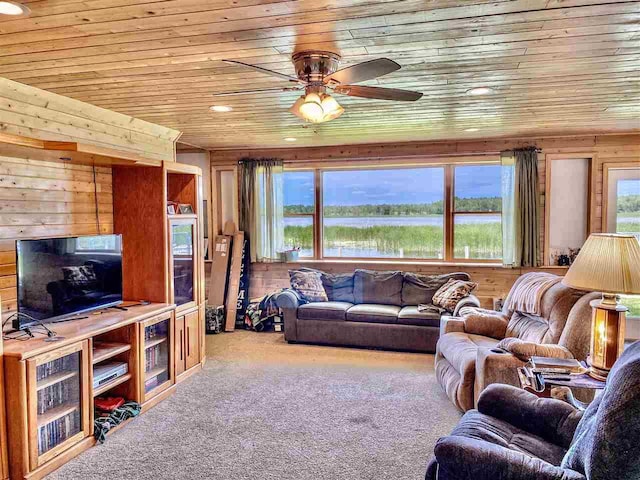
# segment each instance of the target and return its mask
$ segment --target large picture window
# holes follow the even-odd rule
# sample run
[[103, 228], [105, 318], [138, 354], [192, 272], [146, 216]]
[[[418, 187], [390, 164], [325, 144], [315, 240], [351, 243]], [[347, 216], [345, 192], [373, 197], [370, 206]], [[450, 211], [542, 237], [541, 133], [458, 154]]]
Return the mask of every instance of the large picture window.
[[476, 259], [485, 260], [500, 259], [502, 255], [501, 206], [501, 167], [497, 165], [454, 166], [453, 233], [453, 258], [458, 259]]
[[314, 257], [315, 196], [315, 171], [289, 171], [284, 173], [284, 245], [287, 250], [299, 248], [301, 257]]
[[300, 257], [338, 259], [380, 259], [487, 262], [499, 262], [502, 254], [501, 211], [501, 168], [499, 164], [475, 164], [358, 168], [321, 168], [285, 171], [284, 182], [285, 248], [300, 248]]
[[444, 255], [443, 228], [444, 167], [411, 168], [323, 171], [322, 186], [323, 240], [323, 257], [442, 259]]

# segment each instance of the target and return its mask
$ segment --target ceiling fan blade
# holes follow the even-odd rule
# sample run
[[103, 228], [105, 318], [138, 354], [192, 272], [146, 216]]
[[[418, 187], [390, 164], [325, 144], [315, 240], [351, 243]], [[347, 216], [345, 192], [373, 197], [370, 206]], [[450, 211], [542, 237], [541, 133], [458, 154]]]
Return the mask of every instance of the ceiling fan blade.
[[342, 84], [348, 84], [357, 83], [379, 77], [400, 69], [400, 65], [394, 61], [386, 58], [382, 58], [364, 62], [339, 70], [324, 78], [324, 83], [335, 82]]
[[397, 101], [417, 101], [424, 95], [420, 92], [389, 88], [375, 87], [352, 85], [338, 85], [333, 89], [337, 93], [355, 97], [375, 99]]
[[302, 90], [302, 88], [290, 87], [279, 87], [275, 88], [269, 88], [248, 90], [234, 91], [224, 92], [212, 94], [213, 97], [234, 96], [247, 95], [254, 94], [276, 92], [280, 92], [295, 91]]
[[296, 78], [274, 71], [257, 66], [233, 60], [221, 60], [228, 64], [232, 64], [241, 66], [249, 68], [262, 73], [280, 78], [288, 81], [294, 83], [305, 83], [300, 80]]

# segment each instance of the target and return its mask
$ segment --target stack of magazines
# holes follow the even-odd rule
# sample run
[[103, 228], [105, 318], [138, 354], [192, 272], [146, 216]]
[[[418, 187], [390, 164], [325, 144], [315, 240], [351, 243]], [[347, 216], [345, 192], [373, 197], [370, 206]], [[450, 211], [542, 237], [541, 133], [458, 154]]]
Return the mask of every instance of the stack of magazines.
[[528, 388], [536, 392], [542, 392], [545, 388], [545, 384], [561, 385], [573, 387], [599, 388], [594, 383], [602, 383], [586, 375], [587, 370], [586, 366], [577, 360], [573, 359], [562, 359], [550, 357], [545, 357], [533, 356], [529, 362], [522, 367], [518, 369], [521, 383], [524, 388]]

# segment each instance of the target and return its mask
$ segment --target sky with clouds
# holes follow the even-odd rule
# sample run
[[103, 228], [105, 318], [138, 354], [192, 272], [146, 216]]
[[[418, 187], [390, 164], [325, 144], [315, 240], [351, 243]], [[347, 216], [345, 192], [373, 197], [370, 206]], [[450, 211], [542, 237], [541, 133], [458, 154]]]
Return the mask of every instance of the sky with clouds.
[[[434, 168], [411, 168], [388, 170], [347, 170], [323, 172], [323, 192], [325, 205], [399, 204], [430, 203], [442, 199], [444, 195], [444, 169], [440, 167]], [[500, 166], [468, 166], [456, 169], [456, 194], [461, 197], [477, 197], [500, 196]], [[285, 177], [285, 205], [312, 205], [314, 196], [313, 172], [286, 172]]]

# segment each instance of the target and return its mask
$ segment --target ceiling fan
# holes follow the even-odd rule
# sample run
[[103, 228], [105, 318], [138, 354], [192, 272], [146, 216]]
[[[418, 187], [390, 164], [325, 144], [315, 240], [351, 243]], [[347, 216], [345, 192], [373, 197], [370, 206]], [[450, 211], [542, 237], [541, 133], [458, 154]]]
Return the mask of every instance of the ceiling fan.
[[423, 93], [406, 90], [389, 88], [353, 85], [353, 84], [376, 78], [398, 70], [402, 67], [391, 59], [382, 58], [364, 62], [338, 70], [341, 58], [338, 54], [325, 51], [302, 51], [292, 55], [292, 61], [295, 67], [297, 78], [257, 66], [233, 60], [222, 60], [223, 62], [244, 67], [288, 81], [296, 86], [235, 91], [216, 94], [213, 96], [227, 96], [282, 91], [305, 91], [289, 110], [298, 117], [313, 123], [322, 123], [337, 118], [345, 111], [327, 91], [332, 91], [338, 94], [364, 98], [397, 101], [417, 101], [422, 97]]

